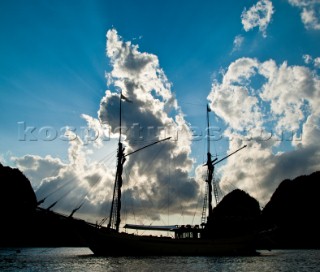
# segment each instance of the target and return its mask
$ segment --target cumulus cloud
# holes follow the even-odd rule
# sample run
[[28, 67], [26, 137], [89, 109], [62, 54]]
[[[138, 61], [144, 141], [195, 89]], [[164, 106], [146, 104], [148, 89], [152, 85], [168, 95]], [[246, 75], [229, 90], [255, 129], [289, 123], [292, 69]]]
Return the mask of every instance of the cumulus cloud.
[[[208, 97], [212, 109], [227, 125], [225, 135], [229, 142], [229, 152], [233, 151], [245, 143], [248, 145], [247, 149], [228, 159], [227, 164], [220, 168], [222, 177], [220, 186], [225, 187], [231, 183], [249, 192], [263, 204], [267, 202], [280, 181], [286, 178], [293, 178], [298, 175], [318, 170], [320, 166], [320, 150], [317, 140], [320, 135], [320, 111], [318, 106], [320, 102], [320, 80], [318, 75], [308, 68], [303, 66], [289, 66], [286, 62], [278, 64], [273, 60], [261, 62], [256, 59], [246, 58], [241, 58], [230, 64], [221, 81], [213, 82], [211, 91]], [[262, 82], [259, 87], [252, 83], [258, 78]], [[280, 151], [285, 144], [287, 152]]]
[[318, 0], [288, 0], [289, 3], [293, 6], [298, 7], [301, 11], [301, 19], [306, 29], [320, 30], [320, 22], [319, 18], [320, 14], [320, 1]]
[[241, 15], [242, 24], [245, 31], [248, 31], [256, 27], [259, 27], [259, 31], [262, 32], [263, 37], [266, 37], [266, 30], [268, 26], [271, 21], [274, 10], [272, 2], [268, 0], [260, 0], [253, 6], [249, 9], [244, 9]]
[[[97, 118], [84, 114], [80, 116], [89, 124], [83, 140], [68, 129], [65, 136], [69, 139], [68, 162], [63, 162], [58, 158], [29, 155], [19, 158], [13, 158], [17, 166], [28, 176], [37, 192], [38, 201], [46, 197], [43, 207], [47, 207], [58, 200], [54, 209], [67, 213], [71, 211], [78, 206], [84, 204], [78, 214], [95, 220], [108, 215], [112, 196], [115, 172], [117, 138], [120, 132], [119, 124], [120, 92], [133, 103], [122, 101], [121, 138], [124, 145], [126, 154], [153, 142], [171, 136], [171, 139], [150, 147], [126, 157], [122, 198], [122, 204], [123, 210], [133, 211], [136, 219], [144, 217], [154, 220], [159, 220], [162, 213], [166, 214], [169, 208], [171, 214], [180, 213], [182, 208], [185, 215], [189, 213], [193, 214], [198, 200], [199, 186], [195, 179], [189, 176], [194, 162], [190, 156], [191, 152], [191, 132], [187, 123], [171, 89], [171, 85], [160, 65], [157, 56], [144, 52], [140, 52], [138, 46], [122, 40], [114, 28], [107, 32], [106, 54], [110, 61], [111, 70], [106, 75], [110, 89], [106, 90], [105, 95], [101, 100]], [[110, 155], [105, 156], [99, 161], [93, 159], [95, 154], [107, 146]], [[111, 165], [110, 158], [114, 159]]]
[[[131, 172], [132, 179], [127, 182], [127, 196], [132, 202], [142, 200], [151, 198], [156, 207], [161, 207], [170, 203], [171, 211], [177, 211], [181, 209], [181, 205], [187, 205], [197, 197], [198, 185], [194, 179], [188, 176], [194, 161], [190, 158], [191, 148], [191, 132], [171, 90], [171, 85], [160, 67], [157, 56], [147, 53], [139, 52], [138, 47], [122, 40], [115, 29], [107, 32], [107, 55], [111, 60], [112, 69], [108, 76], [112, 81], [113, 86], [122, 90], [123, 94], [133, 103], [123, 102], [122, 121], [124, 140], [127, 153], [153, 141], [171, 136], [173, 140], [167, 141], [138, 153], [133, 154], [126, 163], [126, 169]], [[112, 132], [119, 128], [119, 92], [114, 92], [107, 90], [106, 95], [102, 98], [98, 114], [100, 123], [111, 125]]]
[[[209, 96], [209, 100], [214, 101], [219, 101], [219, 105], [215, 105], [214, 111], [227, 122], [226, 123], [237, 130], [250, 129], [258, 125], [261, 119], [261, 114], [257, 102], [257, 98], [253, 95], [251, 95], [252, 90], [249, 85], [250, 83], [250, 78], [255, 72], [257, 62], [255, 59], [241, 58], [229, 66], [228, 70], [225, 74], [221, 83], [217, 82], [213, 83], [211, 94]], [[242, 107], [237, 106], [241, 103]]]

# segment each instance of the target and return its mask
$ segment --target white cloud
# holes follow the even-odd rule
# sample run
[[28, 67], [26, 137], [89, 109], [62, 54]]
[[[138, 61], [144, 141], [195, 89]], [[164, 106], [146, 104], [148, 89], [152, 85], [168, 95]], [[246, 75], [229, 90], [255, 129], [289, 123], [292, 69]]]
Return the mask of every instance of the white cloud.
[[[196, 199], [198, 191], [198, 184], [188, 176], [194, 161], [190, 158], [191, 150], [191, 133], [174, 96], [171, 91], [171, 85], [160, 67], [158, 58], [152, 54], [139, 52], [138, 47], [122, 40], [115, 29], [107, 32], [107, 54], [111, 61], [112, 67], [109, 77], [112, 77], [114, 86], [121, 88], [124, 95], [134, 103], [123, 103], [122, 120], [122, 125], [129, 129], [123, 131], [128, 152], [135, 149], [140, 145], [168, 136], [178, 137], [177, 141], [169, 141], [159, 144], [162, 150], [152, 162], [149, 159], [154, 158], [157, 147], [144, 150], [133, 155], [126, 163], [126, 168], [136, 180], [128, 183], [128, 190], [145, 197], [151, 197], [156, 206], [163, 206], [169, 199], [172, 211], [181, 209], [181, 205], [186, 205]], [[119, 94], [108, 90], [101, 101], [98, 114], [100, 122], [109, 124], [114, 131], [119, 125]], [[168, 184], [168, 179], [174, 180], [174, 184], [170, 184], [169, 195], [168, 188], [163, 185]], [[147, 163], [153, 164], [147, 167]], [[132, 193], [128, 197], [133, 198]], [[171, 164], [172, 169], [168, 170]]]
[[298, 7], [301, 11], [301, 19], [306, 29], [320, 30], [320, 19], [319, 21], [320, 13], [320, 1], [318, 0], [288, 0], [289, 3], [293, 6], [294, 6]]
[[314, 59], [314, 64], [315, 68], [320, 68], [320, 57], [318, 57]]
[[319, 69], [320, 67], [320, 57], [313, 58], [312, 56], [308, 54], [304, 54], [303, 57], [305, 63], [308, 64], [313, 64], [314, 68]]
[[268, 0], [260, 0], [253, 6], [249, 9], [248, 10], [244, 9], [241, 15], [242, 22], [244, 30], [248, 31], [256, 27], [259, 27], [259, 31], [261, 31], [264, 38], [265, 36], [266, 38], [266, 30], [268, 26], [271, 21], [274, 10], [272, 2]]
[[236, 51], [239, 51], [241, 48], [244, 41], [244, 37], [242, 35], [238, 35], [234, 38], [233, 45], [232, 53]]
[[2, 154], [0, 154], [0, 162], [1, 164], [5, 164], [6, 162]]
[[312, 56], [308, 54], [304, 54], [303, 57], [304, 62], [307, 64], [311, 63], [313, 59], [312, 60]]
[[60, 159], [54, 158], [50, 156], [42, 157], [35, 155], [25, 155], [21, 157], [12, 157], [12, 159], [16, 164], [16, 165], [27, 177], [31, 179], [32, 185], [35, 190], [36, 190], [40, 187], [42, 180], [48, 177], [56, 176], [65, 166], [65, 165]]
[[265, 101], [270, 103], [271, 111], [272, 114], [277, 121], [275, 128], [278, 133], [284, 130], [290, 131], [299, 129], [300, 122], [305, 118], [305, 114], [302, 110], [306, 102], [310, 106], [314, 106], [315, 92], [318, 92], [316, 85], [318, 84], [318, 80], [313, 77], [313, 73], [308, 68], [300, 66], [288, 66], [286, 62], [282, 63], [278, 68], [274, 62], [272, 70], [269, 74], [264, 73], [266, 68], [262, 63], [261, 73], [269, 80], [264, 84], [261, 98]]
[[[279, 65], [273, 60], [262, 62], [249, 58], [241, 58], [230, 64], [221, 81], [213, 83], [211, 92], [208, 97], [212, 110], [229, 125], [224, 135], [230, 139], [229, 152], [234, 151], [245, 143], [249, 145], [247, 149], [228, 159], [227, 164], [220, 169], [222, 177], [221, 186], [226, 187], [231, 183], [247, 191], [258, 199], [264, 205], [279, 183], [286, 178], [293, 178], [298, 175], [310, 173], [320, 169], [320, 148], [317, 142], [320, 135], [320, 110], [318, 106], [320, 102], [320, 78], [315, 72], [304, 66], [290, 66], [285, 62]], [[280, 149], [283, 142], [290, 146], [290, 151], [274, 152]], [[256, 77], [259, 77], [261, 84], [257, 86]], [[255, 81], [254, 88], [251, 82]]]
[[[257, 66], [257, 62], [255, 59], [245, 58], [241, 58], [231, 64], [228, 69], [223, 78], [222, 83], [214, 82], [212, 86], [212, 90], [208, 97], [211, 102], [215, 112], [222, 118], [224, 119], [226, 123], [236, 130], [244, 130], [251, 129], [259, 124], [262, 117], [257, 102], [258, 104], [257, 98], [252, 94], [249, 85], [250, 81], [249, 80], [254, 73]], [[243, 105], [240, 108], [239, 105]]]

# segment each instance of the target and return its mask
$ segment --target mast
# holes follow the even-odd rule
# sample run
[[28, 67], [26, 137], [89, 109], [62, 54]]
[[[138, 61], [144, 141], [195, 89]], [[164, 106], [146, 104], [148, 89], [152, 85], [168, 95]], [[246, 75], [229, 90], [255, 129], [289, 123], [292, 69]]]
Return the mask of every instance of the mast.
[[207, 150], [207, 164], [206, 162], [207, 168], [207, 177], [206, 181], [208, 185], [208, 217], [209, 219], [212, 213], [212, 182], [214, 169], [211, 152], [210, 151], [210, 134], [209, 127], [210, 129], [209, 112], [211, 111], [208, 105], [207, 106]]
[[230, 154], [219, 160], [218, 161], [216, 157], [213, 161], [212, 156], [210, 150], [210, 134], [209, 130], [210, 126], [209, 117], [209, 113], [211, 110], [209, 106], [207, 104], [207, 148], [208, 146], [207, 153], [207, 161], [205, 165], [206, 167], [207, 165], [207, 177], [205, 181], [206, 181], [207, 185], [207, 192], [205, 195], [204, 200], [204, 204], [202, 214], [201, 222], [205, 224], [206, 206], [208, 209], [208, 214], [207, 221], [208, 223], [210, 216], [211, 218], [213, 208], [212, 207], [212, 191], [213, 191], [215, 199], [216, 204], [218, 204], [219, 200], [218, 187], [215, 181], [214, 180], [214, 166], [219, 163], [241, 150], [248, 146], [245, 145]]
[[[122, 99], [127, 100], [125, 101], [132, 102], [123, 95], [121, 90], [120, 94], [119, 121], [119, 137], [117, 155], [117, 165], [113, 192], [113, 196], [111, 206], [109, 220], [107, 227], [116, 231], [119, 232], [119, 230], [121, 219], [121, 190], [123, 182], [122, 176], [123, 170], [123, 166], [126, 160], [126, 157], [143, 149], [153, 145], [167, 140], [171, 138], [171, 137], [166, 138], [147, 145], [127, 154], [124, 153], [125, 149], [121, 140], [121, 128], [122, 122], [121, 124], [122, 112]], [[103, 219], [100, 224], [100, 226], [106, 221]]]
[[110, 212], [108, 227], [109, 228], [116, 230], [116, 232], [119, 232], [119, 228], [121, 219], [120, 215], [121, 209], [121, 195], [122, 179], [123, 165], [126, 159], [125, 160], [124, 151], [125, 149], [121, 141], [121, 127], [122, 111], [121, 107], [122, 103], [122, 91], [121, 90], [120, 95], [119, 104], [120, 102], [119, 111], [119, 137], [117, 155], [117, 166], [114, 186], [113, 195]]

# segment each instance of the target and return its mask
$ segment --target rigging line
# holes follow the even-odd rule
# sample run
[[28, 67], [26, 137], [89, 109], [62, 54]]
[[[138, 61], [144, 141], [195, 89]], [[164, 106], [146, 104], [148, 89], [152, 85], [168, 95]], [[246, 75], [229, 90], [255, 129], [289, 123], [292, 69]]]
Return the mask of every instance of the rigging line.
[[97, 163], [102, 163], [103, 161], [107, 162], [110, 158], [113, 158], [114, 154], [114, 153], [117, 151], [113, 149], [111, 152], [104, 156], [102, 156], [98, 161], [97, 159]]
[[[131, 199], [131, 209], [133, 216], [135, 224], [136, 222], [135, 211], [135, 207], [133, 199]], [[125, 169], [125, 172], [127, 176], [127, 180], [129, 181], [128, 183], [130, 182], [131, 178], [131, 170], [133, 169], [130, 169], [130, 171], [127, 171], [127, 169]], [[128, 217], [127, 213], [126, 215], [126, 219]]]
[[73, 209], [70, 215], [71, 218], [72, 216], [72, 215], [80, 209], [84, 204], [86, 200], [86, 198], [91, 192], [94, 188], [95, 187], [99, 184], [102, 179], [102, 177], [101, 175], [91, 187], [89, 191], [88, 190], [80, 200], [78, 204], [75, 209]]
[[[158, 208], [158, 209], [160, 212], [165, 211], [163, 210], [169, 207], [166, 207], [166, 203], [164, 203], [159, 207]], [[162, 150], [159, 148], [157, 152], [150, 163], [152, 163], [156, 158]], [[171, 171], [170, 174], [169, 178], [171, 178]], [[153, 205], [154, 205], [152, 201], [151, 203]], [[144, 166], [147, 167], [147, 166], [148, 165]]]
[[[77, 187], [78, 186], [74, 186], [72, 187], [56, 201], [47, 208], [49, 210], [53, 207], [61, 200], [69, 194], [73, 189]], [[93, 186], [90, 190], [85, 196], [84, 198], [86, 197], [93, 188], [100, 180], [101, 182], [102, 177], [103, 176], [99, 177]], [[78, 209], [74, 209], [72, 212], [72, 214], [74, 213], [81, 208], [83, 204], [84, 202], [83, 200], [83, 203], [82, 202]], [[67, 184], [68, 185], [71, 183]]]
[[[145, 165], [141, 172], [144, 172], [145, 168], [149, 166], [149, 164], [152, 164], [154, 160], [158, 157], [160, 153], [163, 149], [159, 147], [157, 151], [158, 152], [155, 152], [153, 157], [152, 158], [149, 162], [149, 163]], [[150, 196], [144, 188], [143, 185], [141, 188], [147, 197], [149, 202], [150, 202], [153, 207], [155, 206], [153, 202], [151, 197]], [[165, 203], [158, 209], [160, 212], [166, 208]], [[164, 224], [165, 226], [165, 222], [161, 217], [161, 220]], [[136, 180], [133, 186], [134, 186], [138, 183], [137, 182]], [[135, 216], [134, 219], [135, 220], [136, 220]], [[141, 208], [143, 208], [142, 205]]]
[[48, 211], [52, 209], [50, 208], [52, 208], [62, 199], [71, 192], [72, 188], [71, 190], [67, 191], [59, 198], [57, 199], [59, 200], [57, 200], [46, 208]]
[[[44, 199], [38, 202], [38, 206], [44, 202], [48, 197], [67, 186], [73, 184], [70, 182], [76, 180], [77, 177], [75, 177], [73, 178], [63, 185], [59, 187], [51, 193], [47, 195]], [[73, 189], [78, 187], [76, 183], [75, 185], [70, 188], [67, 192], [68, 195]], [[62, 199], [60, 198], [55, 202], [58, 202]], [[63, 196], [65, 196], [64, 194]]]
[[[124, 194], [122, 194], [122, 213], [123, 221], [126, 222], [127, 222], [128, 215], [128, 211], [126, 195]], [[126, 177], [127, 178], [123, 179], [129, 181], [130, 179], [130, 173], [125, 169], [124, 168], [125, 175], [126, 173]], [[125, 185], [122, 186], [125, 187]]]
[[[166, 208], [168, 215], [168, 225], [169, 223], [169, 207], [170, 209], [169, 204], [169, 185], [168, 187], [171, 177], [171, 163], [169, 163], [169, 175], [167, 185], [168, 190], [167, 191], [167, 195], [168, 199], [167, 204], [165, 202], [160, 206], [156, 209], [158, 210], [161, 215]], [[163, 222], [165, 226], [166, 224], [165, 219], [161, 218], [161, 222]], [[156, 155], [158, 156], [159, 152], [160, 153], [160, 149]], [[172, 151], [170, 154], [172, 155]], [[154, 207], [153, 203], [152, 204]]]
[[[66, 187], [72, 183], [70, 182], [75, 179], [75, 178], [76, 177], [72, 178], [72, 180], [70, 180], [57, 188], [52, 192], [50, 193], [45, 197], [41, 200], [37, 202], [37, 206], [39, 206], [43, 203], [44, 203], [46, 199], [52, 195], [65, 187]], [[74, 187], [73, 187], [68, 191], [70, 192]]]
[[183, 208], [181, 204], [180, 205], [181, 213], [178, 221], [177, 223], [177, 225], [180, 221], [182, 217], [182, 221], [184, 225], [184, 217]]
[[[166, 208], [166, 203], [163, 203], [158, 209], [161, 214], [167, 207]], [[160, 148], [159, 148], [157, 153], [155, 155], [150, 163], [151, 164], [156, 158], [159, 154], [161, 150]], [[182, 205], [180, 203], [180, 207], [181, 211], [183, 211]], [[181, 215], [183, 219], [184, 222], [184, 213], [182, 212], [182, 215]], [[150, 200], [150, 196], [147, 194], [146, 194], [149, 200]], [[154, 207], [154, 204], [151, 199], [151, 203]], [[165, 223], [164, 219], [161, 219], [161, 221]], [[149, 165], [144, 166], [146, 167]]]
[[[105, 168], [109, 168], [113, 163], [114, 165], [114, 161], [110, 161], [107, 165], [103, 164]], [[115, 151], [115, 153], [113, 155], [117, 153]]]
[[[199, 204], [201, 203], [202, 205], [203, 197], [200, 193], [199, 195], [196, 208], [194, 213], [192, 221], [192, 226], [196, 215], [198, 212]], [[201, 183], [203, 184], [203, 188], [205, 189], [202, 189], [203, 193], [204, 196], [205, 194], [206, 186], [207, 184], [205, 183]]]
[[[145, 165], [141, 170], [141, 172], [145, 172], [145, 169], [150, 166], [149, 165], [153, 163], [153, 162], [159, 155], [162, 150], [162, 148], [160, 147], [156, 148], [158, 149], [157, 152], [154, 153], [154, 155], [150, 161], [146, 164]], [[150, 203], [154, 206], [154, 204], [152, 200], [152, 199], [143, 186], [141, 188], [147, 197]], [[135, 181], [134, 186], [137, 184], [137, 181]]]
[[[166, 203], [164, 203], [159, 207], [156, 209], [158, 210], [161, 215], [162, 213], [166, 208], [168, 212], [168, 221], [169, 219], [169, 203], [168, 205], [169, 201], [169, 186], [166, 187], [168, 187], [168, 197], [167, 206]], [[157, 153], [156, 153], [151, 162], [151, 165], [153, 161], [158, 157], [160, 153], [163, 149], [158, 149]], [[147, 195], [149, 199], [150, 200], [151, 200], [151, 205], [154, 206], [154, 204], [151, 199], [149, 195]], [[161, 218], [161, 220], [164, 225], [166, 224], [165, 219]], [[171, 178], [170, 165], [169, 167], [169, 179]], [[153, 223], [149, 224], [152, 225], [152, 224]], [[147, 167], [146, 165], [145, 167]], [[167, 184], [168, 185], [168, 181]], [[172, 155], [172, 152], [171, 153]]]
[[[169, 208], [170, 210], [169, 204], [170, 200], [169, 202], [170, 198], [169, 200], [170, 194], [169, 195], [170, 190], [170, 186], [169, 186], [171, 179], [171, 163], [169, 163], [169, 170], [168, 168], [169, 175], [167, 187], [167, 191], [168, 207], [168, 226], [169, 224], [169, 218], [170, 212]], [[174, 157], [172, 155], [172, 149], [170, 153], [170, 158]]]
[[98, 162], [98, 163], [102, 163], [104, 161], [105, 161], [104, 163], [107, 163], [109, 160], [114, 159], [114, 155], [117, 153], [117, 149], [115, 149], [115, 150], [108, 154], [108, 155], [104, 157], [99, 161]]
[[[71, 180], [70, 180], [65, 183], [54, 190], [48, 194], [41, 200], [37, 202], [37, 204], [38, 206], [42, 204], [46, 199], [61, 189], [62, 189], [70, 184], [72, 180], [74, 180], [74, 178]], [[36, 195], [38, 193], [39, 189], [36, 191]]]

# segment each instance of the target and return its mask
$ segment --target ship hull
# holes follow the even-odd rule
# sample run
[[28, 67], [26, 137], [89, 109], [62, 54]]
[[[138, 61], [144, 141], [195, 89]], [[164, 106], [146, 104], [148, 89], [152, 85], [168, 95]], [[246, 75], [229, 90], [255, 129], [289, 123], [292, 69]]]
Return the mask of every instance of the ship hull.
[[86, 239], [91, 250], [95, 255], [104, 256], [187, 256], [204, 256], [257, 255], [257, 253], [254, 247], [254, 235], [248, 235], [230, 238], [210, 239], [175, 239], [168, 237], [142, 236], [130, 234], [113, 232], [107, 229], [91, 228], [86, 234]]

